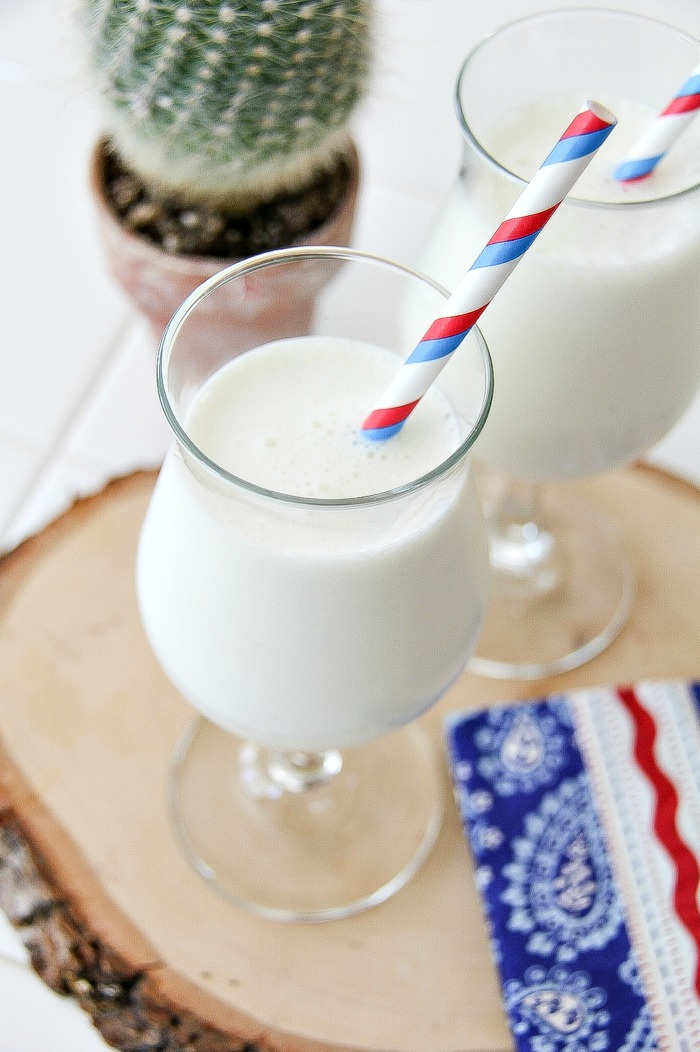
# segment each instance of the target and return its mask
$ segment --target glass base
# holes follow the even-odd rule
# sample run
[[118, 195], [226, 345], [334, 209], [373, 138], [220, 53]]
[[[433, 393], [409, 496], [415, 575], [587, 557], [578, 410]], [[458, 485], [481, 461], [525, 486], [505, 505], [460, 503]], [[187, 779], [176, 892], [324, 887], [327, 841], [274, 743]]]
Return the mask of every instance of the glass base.
[[[537, 489], [536, 522], [521, 521], [516, 528], [528, 544], [515, 545], [523, 557], [521, 566], [508, 548], [508, 532], [501, 529], [491, 540], [492, 581], [491, 596], [483, 632], [469, 666], [472, 672], [489, 677], [533, 680], [574, 669], [601, 653], [616, 637], [627, 620], [634, 597], [633, 572], [619, 527], [598, 510], [562, 485]], [[526, 548], [534, 552], [532, 565], [527, 565]]]
[[340, 919], [380, 903], [400, 889], [419, 868], [435, 843], [441, 826], [444, 800], [439, 768], [430, 740], [413, 725], [362, 746], [341, 752], [307, 753], [281, 752], [249, 743], [198, 717], [180, 741], [174, 758], [170, 784], [171, 812], [177, 836], [189, 861], [219, 894], [241, 907], [270, 919], [289, 921]]

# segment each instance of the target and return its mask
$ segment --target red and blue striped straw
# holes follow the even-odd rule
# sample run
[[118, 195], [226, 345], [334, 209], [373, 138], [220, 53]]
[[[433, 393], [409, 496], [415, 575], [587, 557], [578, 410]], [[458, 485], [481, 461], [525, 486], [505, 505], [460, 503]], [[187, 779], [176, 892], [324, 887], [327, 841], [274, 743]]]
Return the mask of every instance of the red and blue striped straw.
[[614, 170], [614, 178], [621, 182], [635, 182], [650, 175], [694, 117], [700, 112], [700, 65], [698, 65], [663, 111], [656, 117], [635, 143], [633, 147], [623, 160]]
[[575, 117], [445, 304], [445, 314], [435, 320], [398, 372], [362, 425], [362, 430], [368, 438], [380, 440], [396, 434], [454, 352], [475, 324], [496, 293], [561, 203], [616, 124], [616, 118], [600, 104], [588, 101]]

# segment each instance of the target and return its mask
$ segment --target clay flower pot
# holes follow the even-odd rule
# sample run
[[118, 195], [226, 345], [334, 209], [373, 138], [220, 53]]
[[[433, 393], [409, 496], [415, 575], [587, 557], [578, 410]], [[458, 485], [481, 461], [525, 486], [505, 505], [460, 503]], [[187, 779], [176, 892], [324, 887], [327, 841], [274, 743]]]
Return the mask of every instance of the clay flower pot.
[[[105, 192], [106, 140], [101, 140], [94, 148], [90, 171], [90, 185], [97, 212], [98, 228], [111, 274], [138, 310], [147, 320], [156, 348], [167, 322], [186, 297], [206, 279], [237, 260], [167, 253], [146, 238], [126, 229], [108, 203]], [[307, 332], [316, 296], [322, 284], [315, 288], [310, 281], [308, 301], [290, 300], [287, 315], [282, 321], [268, 297], [247, 295], [245, 305], [236, 300], [233, 290], [226, 310], [222, 309], [221, 295], [215, 298], [216, 307], [206, 319], [198, 310], [198, 329], [192, 336], [201, 354], [218, 359], [217, 347], [224, 343], [230, 352], [232, 344], [242, 349], [298, 331], [299, 335]], [[353, 146], [351, 179], [347, 194], [330, 218], [308, 235], [298, 238], [289, 247], [308, 245], [349, 245], [352, 232], [359, 184], [359, 159]], [[292, 325], [290, 314], [297, 317]]]

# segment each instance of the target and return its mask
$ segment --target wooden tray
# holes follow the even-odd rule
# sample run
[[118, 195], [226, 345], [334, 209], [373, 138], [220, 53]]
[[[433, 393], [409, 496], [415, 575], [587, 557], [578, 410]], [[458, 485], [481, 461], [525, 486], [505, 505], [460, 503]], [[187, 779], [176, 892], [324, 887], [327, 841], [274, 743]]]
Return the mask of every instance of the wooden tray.
[[[452, 801], [436, 851], [416, 878], [389, 902], [349, 920], [311, 925], [286, 925], [257, 919], [219, 899], [182, 859], [167, 820], [164, 788], [171, 749], [192, 714], [158, 669], [141, 632], [132, 583], [136, 539], [154, 479], [144, 472], [116, 481], [95, 497], [83, 501], [0, 563], [0, 730], [5, 745], [0, 757], [0, 902], [28, 944], [36, 970], [54, 989], [73, 995], [92, 1016], [106, 1040], [117, 1047], [212, 1052], [245, 1048], [300, 1052], [338, 1047], [407, 1052], [501, 1052], [512, 1048], [459, 819]], [[638, 596], [632, 618], [618, 640], [598, 659], [569, 674], [536, 683], [510, 683], [465, 675], [424, 722], [438, 740], [445, 712], [581, 686], [654, 678], [693, 678], [700, 674], [700, 492], [658, 470], [636, 467], [580, 487], [623, 524], [638, 574]]]

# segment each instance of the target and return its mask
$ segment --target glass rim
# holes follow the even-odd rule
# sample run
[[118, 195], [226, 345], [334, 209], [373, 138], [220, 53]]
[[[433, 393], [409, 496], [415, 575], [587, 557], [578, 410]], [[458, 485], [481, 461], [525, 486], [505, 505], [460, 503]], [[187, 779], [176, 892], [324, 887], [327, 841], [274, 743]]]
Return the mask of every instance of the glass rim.
[[[684, 30], [653, 17], [641, 13], [609, 7], [574, 7], [570, 6], [535, 12], [516, 18], [489, 32], [470, 49], [460, 67], [456, 80], [453, 99], [459, 124], [467, 140], [486, 163], [517, 186], [524, 189], [530, 181], [518, 175], [499, 162], [480, 141], [467, 119], [462, 102], [462, 87], [472, 62], [485, 47], [508, 31], [524, 25], [572, 15], [579, 16], [593, 15], [613, 16], [657, 26], [669, 31], [696, 47], [700, 59], [700, 40]], [[621, 211], [662, 205], [696, 193], [700, 188], [700, 178], [691, 185], [678, 190], [655, 197], [623, 201], [599, 201], [567, 195], [562, 204], [597, 210]]]
[[481, 330], [475, 324], [467, 335], [476, 338], [484, 371], [484, 393], [478, 413], [465, 438], [450, 455], [425, 474], [391, 489], [349, 497], [327, 498], [308, 497], [281, 492], [260, 486], [225, 469], [201, 450], [192, 440], [180, 422], [169, 397], [166, 380], [166, 374], [172, 348], [185, 321], [203, 298], [243, 274], [252, 273], [283, 263], [325, 258], [377, 264], [416, 279], [431, 287], [447, 300], [449, 293], [443, 286], [418, 270], [383, 256], [347, 247], [323, 246], [303, 246], [274, 250], [249, 257], [224, 268], [197, 286], [180, 305], [166, 325], [159, 344], [156, 362], [156, 378], [158, 397], [167, 423], [178, 444], [194, 458], [197, 463], [221, 481], [253, 494], [291, 505], [336, 508], [373, 505], [396, 499], [420, 489], [448, 474], [466, 455], [485, 425], [493, 399], [494, 379], [492, 359]]

